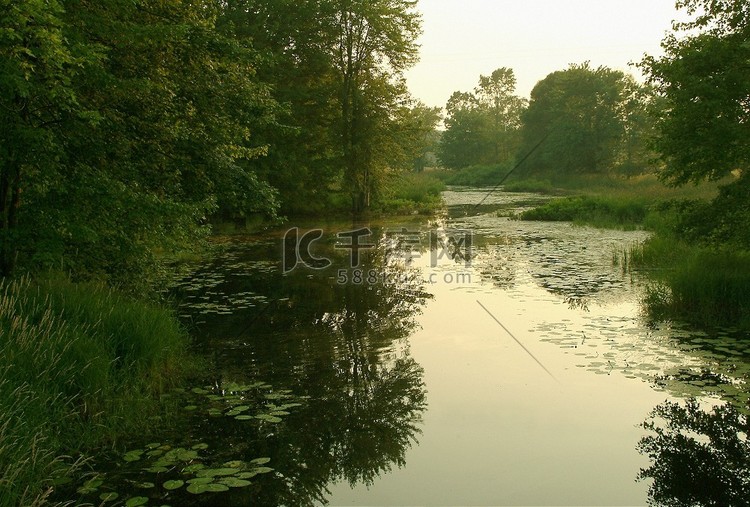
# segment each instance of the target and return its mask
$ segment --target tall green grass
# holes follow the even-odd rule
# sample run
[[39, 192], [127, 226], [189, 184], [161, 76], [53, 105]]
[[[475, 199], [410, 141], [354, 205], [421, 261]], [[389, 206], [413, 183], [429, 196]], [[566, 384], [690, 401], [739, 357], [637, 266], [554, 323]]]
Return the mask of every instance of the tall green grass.
[[498, 184], [507, 174], [511, 168], [508, 164], [497, 164], [495, 165], [479, 165], [453, 170], [446, 169], [435, 171], [429, 173], [449, 185], [464, 186], [493, 186]]
[[598, 196], [570, 196], [551, 200], [544, 204], [520, 214], [519, 218], [523, 220], [554, 221], [568, 221], [603, 228], [620, 228], [631, 229], [641, 226], [649, 210], [647, 201], [639, 199]]
[[419, 173], [407, 172], [395, 175], [387, 184], [374, 208], [375, 211], [391, 214], [419, 212], [417, 213], [429, 213], [434, 211], [442, 205], [441, 193], [445, 188], [445, 184], [430, 173]]
[[74, 472], [88, 451], [100, 446], [113, 444], [121, 436], [144, 431], [158, 411], [157, 395], [186, 371], [188, 338], [172, 314], [165, 309], [124, 297], [102, 286], [90, 284], [74, 284], [64, 279], [0, 281], [0, 471], [0, 506], [41, 505], [54, 489], [57, 480]]
[[714, 249], [660, 236], [656, 236], [633, 250], [631, 257], [634, 266], [660, 268], [654, 274], [654, 282], [648, 287], [644, 305], [647, 314], [655, 320], [676, 319], [705, 327], [725, 326], [750, 330], [750, 252], [724, 248]]

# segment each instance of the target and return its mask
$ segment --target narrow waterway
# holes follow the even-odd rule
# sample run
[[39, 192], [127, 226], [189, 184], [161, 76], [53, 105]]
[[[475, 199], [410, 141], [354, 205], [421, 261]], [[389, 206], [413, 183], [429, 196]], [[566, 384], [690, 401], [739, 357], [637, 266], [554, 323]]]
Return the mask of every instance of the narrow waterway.
[[[695, 331], [675, 323], [649, 323], [641, 314], [639, 302], [649, 282], [648, 274], [629, 270], [624, 252], [647, 237], [646, 232], [601, 230], [562, 223], [513, 221], [512, 214], [545, 199], [533, 194], [490, 193], [485, 189], [453, 189], [444, 193], [447, 209], [444, 216], [362, 223], [298, 224], [254, 236], [222, 240], [214, 255], [175, 288], [182, 316], [217, 367], [216, 379], [185, 393], [186, 422], [163, 450], [181, 448], [171, 461], [150, 463], [156, 487], [167, 479], [194, 485], [190, 493], [183, 487], [145, 494], [152, 501], [183, 505], [644, 505], [651, 490], [685, 487], [678, 470], [660, 474], [656, 486], [651, 478], [636, 480], [651, 459], [637, 450], [651, 411], [667, 402], [697, 396], [702, 407], [726, 403], [747, 410], [750, 341], [731, 330]], [[213, 492], [195, 492], [205, 483], [224, 484]]]

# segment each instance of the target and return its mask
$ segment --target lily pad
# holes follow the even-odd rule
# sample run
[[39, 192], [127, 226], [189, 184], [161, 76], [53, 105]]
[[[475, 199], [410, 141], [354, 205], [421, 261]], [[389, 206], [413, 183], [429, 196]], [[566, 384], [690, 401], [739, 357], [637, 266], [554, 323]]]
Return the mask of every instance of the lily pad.
[[168, 490], [175, 490], [180, 488], [185, 484], [184, 481], [180, 480], [168, 480], [163, 483], [163, 487]]
[[186, 482], [190, 484], [206, 484], [210, 483], [214, 481], [214, 477], [197, 477], [187, 480]]
[[257, 458], [250, 461], [251, 464], [262, 465], [269, 463], [272, 459], [268, 457], [260, 457], [262, 458]]
[[258, 473], [258, 474], [262, 474], [271, 472], [275, 469], [268, 467], [257, 467], [252, 470]]
[[250, 481], [233, 477], [227, 477], [218, 481], [219, 484], [223, 484], [228, 486], [231, 488], [237, 488], [246, 487], [252, 484]]
[[256, 471], [249, 471], [245, 472], [241, 472], [233, 476], [239, 479], [249, 479], [254, 477], [260, 474]]
[[136, 484], [136, 486], [139, 488], [146, 489], [150, 489], [155, 487], [155, 484], [151, 482], [141, 482]]
[[148, 497], [138, 496], [137, 497], [133, 497], [129, 499], [125, 502], [125, 507], [136, 507], [140, 506], [145, 505], [148, 503]]
[[80, 487], [76, 490], [81, 494], [85, 494], [94, 492], [105, 482], [101, 479], [94, 478], [96, 479], [91, 479], [85, 483]]
[[240, 460], [234, 460], [224, 463], [223, 467], [236, 468], [241, 468], [244, 464], [244, 462]]
[[158, 448], [163, 444], [156, 442], [155, 443], [151, 443], [146, 445], [146, 448], [149, 449], [154, 449]]
[[221, 492], [229, 490], [229, 486], [225, 485], [226, 484], [214, 483], [213, 482], [206, 484], [197, 484], [195, 483], [191, 484], [186, 488], [189, 493], [196, 494], [200, 494], [208, 492]]
[[250, 420], [254, 419], [254, 417], [249, 415], [236, 415], [234, 418], [235, 420], [244, 421]]
[[118, 498], [119, 494], [116, 492], [107, 492], [100, 494], [99, 499], [106, 502], [108, 501], [112, 501]]
[[124, 456], [124, 460], [127, 462], [132, 462], [140, 460], [144, 451], [142, 450], [134, 450], [136, 451], [131, 451], [127, 452]]
[[191, 449], [196, 450], [203, 450], [208, 449], [209, 445], [205, 443], [199, 443], [192, 446]]
[[183, 468], [183, 472], [189, 473], [193, 473], [206, 468], [206, 465], [205, 465], [201, 463], [195, 463], [190, 465]]
[[197, 472], [197, 477], [216, 477], [233, 475], [237, 473], [237, 469], [229, 467], [222, 468], [204, 469]]

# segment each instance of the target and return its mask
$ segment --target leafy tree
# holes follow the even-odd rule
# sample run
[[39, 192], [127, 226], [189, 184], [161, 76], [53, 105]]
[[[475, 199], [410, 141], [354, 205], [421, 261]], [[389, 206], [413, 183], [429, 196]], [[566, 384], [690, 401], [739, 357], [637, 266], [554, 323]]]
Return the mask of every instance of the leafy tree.
[[665, 53], [662, 57], [646, 57], [641, 64], [666, 105], [657, 122], [658, 136], [655, 144], [666, 165], [662, 177], [675, 184], [719, 179], [736, 170], [746, 173], [750, 159], [750, 74], [747, 69], [750, 58], [750, 10], [745, 2], [723, 1], [686, 0], [678, 3], [678, 7], [684, 7], [691, 13], [702, 12], [694, 21], [677, 26], [700, 31], [680, 38], [674, 33], [666, 37], [662, 43]]
[[261, 78], [273, 84], [274, 97], [287, 108], [279, 127], [265, 132], [270, 145], [269, 156], [256, 164], [272, 183], [280, 189], [286, 208], [295, 211], [323, 211], [331, 195], [337, 191], [350, 194], [354, 211], [362, 211], [377, 194], [385, 175], [399, 163], [403, 163], [403, 146], [394, 152], [394, 140], [412, 135], [398, 129], [405, 128], [403, 112], [410, 99], [401, 80], [402, 71], [415, 61], [417, 52], [415, 40], [420, 31], [419, 17], [413, 10], [416, 2], [403, 0], [305, 0], [296, 2], [269, 0], [229, 0], [221, 22], [229, 29], [252, 38], [254, 46], [262, 52], [270, 64], [261, 69]]
[[217, 201], [248, 209], [274, 210], [274, 192], [254, 175], [246, 162], [265, 153], [268, 148], [251, 137], [255, 127], [273, 123], [274, 105], [265, 86], [254, 77], [256, 54], [246, 43], [220, 35], [214, 28], [219, 2], [178, 3], [144, 0], [137, 2], [93, 2], [69, 0], [63, 4], [31, 1], [18, 3], [7, 10], [2, 38], [4, 105], [2, 169], [4, 274], [12, 270], [11, 260], [17, 257], [28, 267], [62, 267], [77, 277], [96, 277], [136, 286], [158, 267], [160, 253], [194, 243]]
[[333, 65], [331, 45], [333, 39], [331, 25], [335, 4], [326, 0], [226, 0], [218, 25], [223, 33], [252, 42], [252, 47], [262, 55], [263, 62], [257, 69], [259, 79], [270, 84], [273, 98], [281, 104], [277, 123], [256, 131], [257, 137], [268, 144], [268, 155], [253, 161], [252, 166], [263, 178], [279, 190], [282, 212], [292, 214], [330, 209], [330, 191], [337, 186], [341, 175], [341, 157], [337, 130], [338, 104], [337, 74]]
[[532, 170], [549, 173], [602, 173], [617, 169], [624, 159], [632, 159], [637, 150], [636, 146], [646, 140], [639, 140], [640, 132], [646, 130], [644, 126], [634, 122], [644, 108], [644, 95], [631, 77], [606, 67], [592, 68], [587, 62], [580, 65], [572, 65], [566, 70], [553, 72], [537, 84], [532, 91], [529, 106], [523, 115], [523, 142], [521, 153], [529, 153], [540, 140], [545, 141], [528, 160]]
[[[687, 221], [701, 225], [695, 229], [702, 233], [698, 239], [713, 245], [727, 243], [735, 247], [750, 248], [750, 236], [747, 232], [750, 221], [750, 203], [747, 198], [750, 187], [750, 74], [747, 69], [750, 58], [750, 8], [746, 2], [723, 0], [683, 0], [676, 4], [695, 17], [690, 21], [675, 25], [676, 32], [667, 36], [662, 43], [665, 53], [662, 57], [647, 56], [641, 63], [663, 104], [657, 115], [655, 146], [665, 164], [660, 176], [669, 183], [679, 185], [706, 180], [717, 180], [732, 175], [737, 176], [734, 181], [723, 186], [718, 196], [698, 214], [688, 215]], [[687, 34], [679, 34], [682, 29], [690, 30]]]
[[375, 141], [394, 124], [389, 121], [389, 110], [407, 98], [406, 89], [397, 81], [404, 70], [416, 62], [418, 47], [415, 40], [421, 32], [419, 15], [414, 11], [416, 0], [339, 0], [335, 5], [333, 32], [335, 44], [331, 47], [334, 53], [334, 65], [338, 73], [339, 98], [341, 111], [340, 122], [340, 136], [343, 155], [344, 184], [351, 194], [353, 212], [360, 212], [369, 207], [372, 194], [376, 192], [383, 179], [381, 175], [387, 167], [381, 147]]
[[489, 76], [480, 76], [479, 83], [473, 92], [455, 92], [450, 98], [446, 106], [447, 116], [445, 121], [446, 129], [443, 135], [440, 150], [440, 160], [443, 165], [450, 168], [458, 168], [481, 164], [496, 164], [506, 162], [513, 158], [518, 147], [521, 114], [526, 106], [526, 101], [514, 94], [516, 82], [512, 69], [499, 68]]
[[505, 67], [496, 70], [489, 76], [480, 76], [479, 84], [475, 91], [475, 95], [481, 107], [488, 116], [488, 130], [484, 133], [487, 137], [486, 143], [490, 149], [488, 162], [497, 163], [505, 162], [513, 157], [518, 147], [519, 135], [521, 124], [521, 115], [527, 105], [527, 101], [515, 95], [516, 79], [513, 70]]
[[465, 92], [453, 92], [446, 105], [446, 115], [445, 123], [446, 129], [442, 136], [439, 151], [439, 160], [443, 166], [454, 169], [480, 164], [483, 159], [482, 154], [486, 151], [484, 143], [485, 137], [481, 134], [489, 129], [486, 123], [487, 117], [482, 112], [476, 98], [473, 94]]
[[401, 107], [398, 112], [400, 128], [398, 130], [398, 137], [406, 158], [410, 160], [412, 169], [417, 172], [421, 172], [432, 163], [431, 157], [434, 158], [434, 153], [437, 149], [439, 136], [436, 129], [441, 119], [441, 109], [429, 107], [418, 101], [415, 105]]
[[13, 271], [18, 254], [18, 247], [24, 240], [19, 224], [19, 216], [28, 197], [28, 188], [32, 185], [59, 178], [62, 165], [64, 136], [63, 123], [70, 117], [83, 112], [79, 106], [72, 82], [87, 55], [79, 53], [64, 37], [62, 20], [63, 8], [58, 1], [31, 0], [22, 2], [3, 0], [0, 4], [0, 100], [0, 276], [7, 276]]

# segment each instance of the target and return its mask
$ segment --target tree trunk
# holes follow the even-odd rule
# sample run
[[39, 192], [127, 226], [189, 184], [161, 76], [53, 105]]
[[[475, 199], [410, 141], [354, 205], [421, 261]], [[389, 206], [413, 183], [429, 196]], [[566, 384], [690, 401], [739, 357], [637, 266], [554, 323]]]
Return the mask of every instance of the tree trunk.
[[18, 209], [20, 205], [20, 167], [15, 157], [11, 157], [0, 175], [0, 276], [6, 277], [11, 275], [14, 270], [17, 250], [15, 234], [18, 220]]

